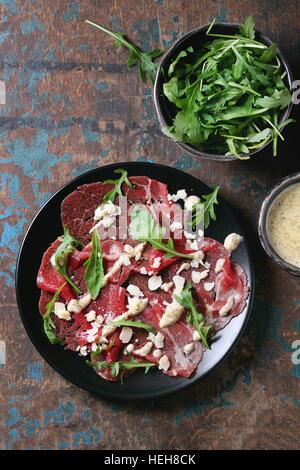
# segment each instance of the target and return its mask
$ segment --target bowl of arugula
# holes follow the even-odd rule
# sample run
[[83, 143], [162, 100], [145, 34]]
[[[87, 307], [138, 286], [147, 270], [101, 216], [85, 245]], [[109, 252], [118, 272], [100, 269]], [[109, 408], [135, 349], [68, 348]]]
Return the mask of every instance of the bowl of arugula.
[[293, 79], [289, 66], [276, 45], [263, 34], [255, 30], [254, 20], [250, 15], [243, 24], [217, 23], [213, 22], [191, 31], [175, 42], [161, 60], [156, 77], [154, 89], [154, 101], [162, 132], [176, 142], [181, 148], [197, 157], [214, 160], [228, 161], [237, 159], [246, 160], [273, 142], [273, 156], [277, 155], [277, 139], [284, 139], [281, 132], [284, 126], [295, 120], [289, 118], [292, 105], [291, 88]]

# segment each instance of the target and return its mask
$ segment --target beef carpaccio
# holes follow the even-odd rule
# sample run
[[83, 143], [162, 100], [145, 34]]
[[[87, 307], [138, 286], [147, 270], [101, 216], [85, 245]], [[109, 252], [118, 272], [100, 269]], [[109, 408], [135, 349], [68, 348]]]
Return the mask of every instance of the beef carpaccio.
[[[209, 345], [210, 337], [227, 325], [229, 321], [244, 310], [249, 290], [246, 274], [241, 266], [231, 261], [231, 253], [243, 239], [237, 234], [229, 234], [223, 243], [204, 236], [202, 231], [187, 230], [184, 224], [186, 213], [191, 212], [201, 200], [194, 195], [188, 196], [184, 189], [172, 195], [165, 184], [145, 176], [127, 177], [125, 170], [119, 170], [120, 179], [93, 183], [81, 186], [65, 198], [61, 206], [62, 233], [67, 227], [67, 232], [52, 243], [43, 256], [37, 278], [37, 285], [41, 290], [39, 309], [44, 318], [45, 332], [51, 330], [50, 342], [61, 342], [65, 348], [77, 351], [103, 379], [113, 381], [122, 379], [141, 367], [146, 372], [153, 367], [170, 376], [191, 377], [201, 360], [205, 360], [205, 350]], [[133, 214], [141, 215], [140, 225], [150, 220], [152, 235], [156, 230], [160, 244], [154, 243], [151, 237], [135, 237], [135, 231], [130, 230]], [[56, 256], [67, 233], [72, 238], [63, 256], [59, 261]], [[92, 257], [95, 247], [92, 240], [95, 231], [98, 235], [101, 251]], [[92, 295], [88, 288], [89, 284], [98, 281], [98, 289]], [[92, 270], [87, 283], [86, 269]]]

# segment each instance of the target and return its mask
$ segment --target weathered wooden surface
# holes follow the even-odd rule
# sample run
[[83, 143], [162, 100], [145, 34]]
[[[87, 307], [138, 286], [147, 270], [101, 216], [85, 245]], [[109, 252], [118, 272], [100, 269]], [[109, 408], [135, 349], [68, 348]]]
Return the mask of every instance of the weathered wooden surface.
[[[291, 65], [295, 79], [299, 70], [299, 1], [284, 2], [239, 0], [206, 1], [174, 0], [122, 0], [40, 1], [0, 0], [0, 78], [6, 85], [6, 105], [0, 105], [1, 210], [0, 272], [1, 290], [0, 339], [6, 343], [7, 360], [0, 368], [0, 449], [13, 449], [292, 449], [299, 448], [300, 414], [300, 366], [292, 362], [292, 342], [300, 338], [299, 308], [300, 304], [299, 280], [283, 272], [264, 255], [257, 238], [257, 218], [261, 203], [268, 189], [282, 177], [299, 169], [298, 123], [285, 131], [286, 141], [279, 144], [279, 156], [274, 160], [269, 149], [249, 162], [216, 163], [197, 160], [186, 154], [160, 132], [152, 101], [152, 84], [141, 84], [136, 67], [128, 70], [125, 64], [129, 53], [123, 49], [116, 51], [110, 38], [82, 22], [88, 18], [116, 31], [123, 32], [146, 52], [153, 47], [166, 48], [185, 32], [207, 22], [215, 16], [218, 20], [240, 22], [252, 13], [258, 27], [278, 43]], [[41, 204], [65, 182], [91, 168], [124, 160], [159, 162], [182, 169], [210, 185], [221, 184], [221, 196], [237, 211], [248, 232], [256, 268], [256, 295], [251, 320], [243, 337], [230, 357], [206, 379], [185, 391], [170, 397], [144, 403], [115, 403], [79, 389], [62, 378], [44, 362], [27, 337], [17, 310], [14, 289], [14, 272], [19, 244], [28, 225]], [[295, 105], [294, 116], [300, 113]]]

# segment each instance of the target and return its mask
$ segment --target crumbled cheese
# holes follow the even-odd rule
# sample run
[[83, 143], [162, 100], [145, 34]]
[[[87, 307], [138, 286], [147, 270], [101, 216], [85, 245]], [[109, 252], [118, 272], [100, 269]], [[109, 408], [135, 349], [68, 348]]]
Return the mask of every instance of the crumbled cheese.
[[166, 372], [169, 368], [170, 366], [170, 362], [168, 356], [165, 355], [160, 358], [158, 367], [160, 370], [164, 370]]
[[156, 358], [160, 358], [162, 355], [162, 351], [159, 349], [155, 349], [152, 354], [154, 354], [152, 355]]
[[129, 293], [131, 295], [135, 297], [143, 297], [144, 295], [140, 289], [139, 288], [139, 287], [132, 284], [129, 284], [127, 288], [127, 290]]
[[98, 337], [98, 328], [96, 327], [94, 327], [86, 331], [87, 335], [86, 340], [87, 338], [87, 342], [91, 343], [95, 341]]
[[196, 240], [195, 239], [192, 243], [189, 239], [188, 242], [188, 243], [192, 251], [193, 250], [198, 250], [198, 241]]
[[64, 303], [60, 302], [55, 302], [54, 307], [54, 313], [58, 318], [63, 319], [68, 321], [71, 320], [71, 316], [69, 312], [69, 311], [66, 310], [65, 305]]
[[134, 347], [134, 345], [132, 344], [128, 344], [125, 349], [125, 353], [127, 354], [127, 353], [129, 354], [133, 351]]
[[184, 200], [187, 198], [187, 194], [185, 190], [183, 189], [179, 190], [178, 189], [177, 193], [171, 196], [173, 201], [176, 202], [181, 199]]
[[51, 256], [50, 261], [51, 265], [55, 268], [56, 268], [55, 257], [55, 253]]
[[224, 245], [225, 249], [226, 249], [230, 252], [231, 252], [238, 248], [239, 245], [242, 240], [242, 237], [236, 233], [231, 233], [225, 238]]
[[139, 261], [142, 255], [142, 253], [146, 245], [146, 242], [143, 242], [133, 247], [127, 243], [124, 247], [125, 252], [131, 257], [134, 257], [136, 261]]
[[204, 283], [204, 288], [207, 292], [211, 291], [214, 287], [215, 283], [213, 282], [208, 282]]
[[202, 261], [204, 257], [204, 254], [202, 250], [198, 250], [197, 252], [193, 253], [193, 259], [190, 264], [191, 264], [191, 267], [196, 268], [200, 267], [199, 266], [199, 264], [203, 264]]
[[102, 350], [102, 346], [99, 346], [97, 342], [95, 341], [94, 341], [91, 346], [92, 351], [94, 352], [98, 349], [99, 354]]
[[152, 265], [153, 268], [159, 268], [161, 264], [161, 257], [156, 257], [153, 262]]
[[201, 280], [206, 278], [208, 276], [209, 272], [208, 270], [205, 270], [200, 272], [198, 271], [192, 271], [192, 281], [196, 283], [200, 283]]
[[187, 263], [182, 263], [180, 267], [179, 268], [176, 273], [177, 275], [181, 273], [184, 270], [186, 270], [190, 268], [190, 263], [186, 262]]
[[137, 354], [144, 357], [145, 356], [147, 356], [150, 352], [153, 346], [153, 345], [152, 341], [147, 341], [144, 346], [137, 350], [135, 350], [135, 354]]
[[217, 260], [215, 267], [215, 271], [216, 273], [220, 272], [223, 268], [224, 262], [225, 262], [225, 258], [221, 258]]
[[194, 233], [189, 232], [185, 231], [184, 230], [184, 234], [187, 239], [194, 239], [196, 238], [196, 234]]
[[190, 195], [192, 196], [187, 197], [185, 201], [185, 209], [188, 211], [192, 211], [194, 205], [200, 203], [200, 199], [199, 197], [195, 195]]
[[87, 347], [88, 346], [82, 346], [82, 348], [81, 346], [79, 350], [81, 354], [81, 355], [86, 356], [88, 354]]
[[173, 281], [175, 285], [175, 290], [177, 295], [179, 295], [183, 289], [185, 282], [185, 278], [182, 278], [184, 277], [178, 275], [174, 275], [173, 277]]
[[95, 320], [96, 318], [96, 312], [93, 310], [89, 311], [86, 315], [85, 313], [85, 316], [87, 320], [87, 321], [91, 322]]
[[148, 288], [152, 291], [157, 290], [162, 284], [162, 280], [161, 276], [154, 275], [150, 277], [148, 281]]
[[233, 307], [234, 301], [234, 297], [230, 296], [232, 297], [229, 297], [226, 303], [219, 311], [219, 316], [222, 317], [226, 316], [229, 312], [232, 307]]
[[183, 349], [184, 349], [185, 356], [186, 355], [192, 354], [191, 353], [194, 349], [194, 343], [188, 343], [190, 344], [186, 344]]
[[161, 286], [161, 289], [166, 292], [172, 287], [173, 287], [174, 284], [172, 280], [171, 282], [167, 283], [163, 283]]
[[136, 260], [139, 259], [145, 247], [146, 243], [143, 242], [138, 245], [134, 248], [129, 245], [125, 245], [124, 249], [126, 253], [121, 255], [120, 257], [114, 264], [110, 270], [103, 278], [102, 283], [102, 287], [104, 287], [107, 283], [110, 277], [116, 273], [123, 265], [127, 266], [131, 264], [130, 258], [135, 257]]
[[183, 226], [181, 222], [177, 221], [175, 221], [170, 225], [170, 229], [173, 233], [176, 230], [182, 230]]
[[[114, 318], [113, 321], [125, 320], [132, 316], [138, 315], [140, 313], [145, 309], [149, 299], [147, 298], [141, 299], [137, 297], [128, 297], [128, 303], [126, 312]], [[114, 332], [115, 331], [117, 327], [114, 325], [105, 325], [102, 331], [100, 340], [101, 342], [105, 342], [107, 336]]]
[[133, 332], [133, 330], [129, 327], [123, 326], [120, 335], [120, 339], [122, 342], [123, 343], [129, 343], [130, 340], [132, 336]]
[[159, 332], [155, 335], [151, 332], [150, 332], [147, 339], [151, 340], [154, 344], [157, 349], [159, 349], [163, 348], [164, 344], [164, 340], [165, 338], [163, 334]]
[[73, 312], [78, 313], [82, 310], [88, 306], [92, 299], [91, 295], [88, 293], [78, 299], [71, 299], [69, 303], [68, 304], [67, 309], [69, 312]]
[[102, 324], [104, 320], [102, 316], [100, 315], [98, 315], [95, 320], [91, 323], [92, 327], [99, 328]]
[[115, 221], [117, 216], [121, 214], [121, 208], [118, 206], [113, 204], [113, 203], [110, 199], [104, 206], [102, 205], [96, 208], [94, 215], [94, 221], [97, 222], [95, 226], [94, 225], [90, 231], [91, 234], [94, 229], [96, 229], [101, 225], [106, 228], [110, 227], [114, 222]]
[[94, 220], [97, 221], [101, 220], [108, 216], [112, 215], [116, 216], [121, 214], [121, 208], [118, 206], [113, 204], [112, 200], [108, 200], [108, 201], [103, 207], [102, 205], [96, 208], [94, 215]]
[[143, 267], [140, 269], [140, 273], [146, 275], [147, 273], [147, 271], [145, 267]]
[[199, 333], [196, 329], [193, 334], [193, 341], [200, 341], [201, 338]]

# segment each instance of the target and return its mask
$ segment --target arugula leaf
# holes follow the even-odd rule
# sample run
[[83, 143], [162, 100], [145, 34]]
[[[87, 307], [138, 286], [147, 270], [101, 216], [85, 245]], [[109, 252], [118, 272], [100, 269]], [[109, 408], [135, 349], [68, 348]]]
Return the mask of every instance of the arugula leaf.
[[279, 91], [275, 90], [273, 94], [270, 96], [265, 96], [261, 98], [257, 98], [255, 103], [265, 109], [268, 109], [280, 107], [280, 109], [284, 109], [291, 101], [291, 97], [290, 92], [286, 89], [284, 89]]
[[118, 376], [121, 371], [125, 372], [126, 370], [130, 370], [136, 368], [144, 367], [146, 374], [150, 368], [156, 366], [156, 364], [151, 362], [140, 362], [132, 356], [130, 354], [131, 361], [125, 362], [121, 361], [111, 362], [111, 363], [104, 361], [97, 361], [94, 363], [86, 359], [86, 363], [91, 366], [100, 370], [103, 368], [111, 368], [111, 375], [114, 377]]
[[241, 35], [245, 37], [250, 39], [254, 39], [255, 37], [255, 24], [252, 16], [248, 16], [244, 24], [241, 24], [240, 29], [240, 31]]
[[144, 53], [137, 47], [128, 41], [124, 38], [123, 34], [113, 32], [89, 20], [85, 20], [85, 22], [97, 28], [110, 35], [115, 41], [117, 49], [121, 45], [125, 47], [130, 51], [130, 55], [127, 62], [127, 66], [130, 67], [136, 62], [138, 65], [139, 70], [141, 79], [143, 83], [146, 81], [147, 73], [153, 84], [154, 84], [158, 67], [157, 63], [153, 62], [153, 59], [160, 56], [164, 51], [160, 49], [156, 49], [148, 53]]
[[147, 209], [136, 207], [131, 216], [131, 220], [129, 228], [130, 233], [131, 237], [141, 242], [148, 242], [152, 245], [155, 250], [166, 251], [165, 258], [180, 257], [189, 259], [193, 259], [193, 255], [191, 254], [180, 253], [175, 250], [174, 245], [172, 238], [168, 239], [167, 243], [162, 242], [162, 227], [158, 225], [154, 226], [154, 221], [150, 213]]
[[115, 342], [115, 338], [113, 338], [112, 342], [107, 345], [103, 345], [99, 346], [99, 344], [96, 349], [91, 355], [92, 359], [93, 358], [97, 357], [98, 354], [104, 351], [106, 351], [112, 347], [114, 347], [113, 346]]
[[69, 277], [67, 271], [67, 261], [68, 257], [73, 251], [75, 246], [82, 245], [82, 243], [74, 238], [74, 237], [70, 235], [67, 225], [65, 225], [64, 230], [64, 234], [63, 238], [58, 238], [62, 243], [58, 247], [55, 254], [55, 261], [56, 269], [65, 279], [72, 287], [77, 293], [81, 294], [80, 290], [73, 282]]
[[118, 327], [123, 326], [133, 327], [145, 329], [146, 331], [151, 332], [156, 335], [156, 331], [154, 327], [148, 324], [144, 323], [140, 320], [135, 321], [133, 320], [117, 320], [119, 321], [114, 321], [108, 322], [108, 325], [113, 325]]
[[218, 203], [217, 197], [220, 186], [216, 186], [212, 193], [205, 195], [201, 196], [204, 200], [202, 207], [193, 214], [192, 219], [191, 225], [194, 227], [198, 225], [200, 221], [204, 219], [204, 228], [207, 229], [210, 224], [211, 220], [216, 221], [216, 216], [214, 208], [214, 205]]
[[191, 311], [191, 315], [187, 315], [186, 321], [194, 326], [198, 332], [200, 336], [204, 346], [208, 349], [210, 348], [207, 342], [207, 336], [211, 326], [205, 326], [205, 321], [204, 316], [200, 313], [198, 313], [194, 304], [192, 294], [191, 292], [192, 286], [191, 282], [189, 281], [181, 292], [181, 297], [174, 295], [174, 297], [178, 303], [179, 303], [183, 306]]
[[47, 305], [46, 308], [46, 312], [43, 316], [43, 323], [44, 331], [46, 335], [51, 343], [52, 344], [64, 344], [64, 341], [60, 338], [57, 337], [53, 330], [54, 328], [55, 330], [55, 325], [52, 320], [51, 317], [51, 313], [53, 313], [54, 309], [55, 302], [56, 302], [59, 296], [62, 289], [66, 284], [66, 282], [64, 282], [56, 292], [51, 300]]
[[96, 300], [101, 289], [104, 275], [103, 261], [100, 241], [98, 233], [95, 228], [92, 233], [92, 250], [90, 255], [88, 259], [84, 264], [86, 267], [84, 275], [84, 278], [87, 288], [91, 295], [92, 299]]
[[127, 184], [130, 188], [132, 185], [128, 178], [128, 172], [122, 169], [117, 169], [113, 171], [118, 174], [122, 174], [120, 178], [115, 180], [111, 179], [106, 180], [103, 184], [113, 184], [115, 188], [113, 188], [104, 195], [102, 205], [104, 205], [110, 200], [113, 204], [117, 195], [121, 196], [123, 195], [121, 189], [123, 183]]
[[267, 63], [271, 62], [271, 61], [276, 55], [277, 48], [277, 44], [273, 43], [275, 44], [270, 45], [267, 49], [265, 49], [261, 55], [258, 60], [261, 62], [266, 64]]

